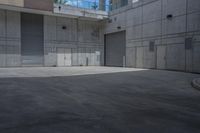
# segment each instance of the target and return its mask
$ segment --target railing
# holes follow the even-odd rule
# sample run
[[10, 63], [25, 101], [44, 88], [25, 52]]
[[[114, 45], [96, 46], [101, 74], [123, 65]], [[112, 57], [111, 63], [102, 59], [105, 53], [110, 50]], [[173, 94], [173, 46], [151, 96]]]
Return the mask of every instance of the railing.
[[54, 0], [54, 3], [59, 4], [71, 6], [79, 8], [89, 9], [96, 10], [110, 11], [110, 8], [111, 10], [109, 3], [108, 5], [109, 1], [108, 3], [109, 0], [106, 0], [104, 4], [100, 4], [99, 1], [100, 0]]
[[114, 0], [116, 1], [111, 2], [109, 6], [110, 7], [109, 10], [111, 11], [125, 6], [128, 5], [128, 0]]

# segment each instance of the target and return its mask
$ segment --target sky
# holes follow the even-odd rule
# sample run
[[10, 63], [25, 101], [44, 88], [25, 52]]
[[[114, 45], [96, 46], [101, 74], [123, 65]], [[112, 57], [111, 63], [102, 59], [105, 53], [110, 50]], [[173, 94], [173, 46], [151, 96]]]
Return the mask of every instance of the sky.
[[66, 4], [73, 5], [77, 5], [78, 2], [78, 5], [85, 6], [86, 6], [96, 3], [94, 2], [98, 3], [99, 0], [67, 0]]
[[[79, 7], [89, 8], [95, 5], [95, 2], [97, 6], [99, 2], [99, 0], [66, 0], [66, 4], [70, 5], [77, 6], [77, 3]], [[107, 5], [109, 0], [106, 0], [107, 2], [106, 1]]]

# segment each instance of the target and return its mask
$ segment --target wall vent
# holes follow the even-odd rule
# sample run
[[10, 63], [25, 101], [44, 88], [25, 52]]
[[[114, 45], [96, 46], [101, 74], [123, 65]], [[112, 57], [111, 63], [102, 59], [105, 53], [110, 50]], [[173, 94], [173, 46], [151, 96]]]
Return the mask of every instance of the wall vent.
[[121, 26], [118, 26], [117, 29], [120, 30], [121, 28]]

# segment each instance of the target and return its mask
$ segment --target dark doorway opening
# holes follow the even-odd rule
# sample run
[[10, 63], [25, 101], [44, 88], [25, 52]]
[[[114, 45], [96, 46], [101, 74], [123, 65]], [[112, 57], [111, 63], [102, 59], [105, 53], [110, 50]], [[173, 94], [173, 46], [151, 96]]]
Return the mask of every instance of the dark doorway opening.
[[121, 31], [121, 32], [112, 33], [108, 34], [105, 35], [105, 66], [109, 66], [120, 67], [125, 66], [126, 47], [126, 33], [125, 31]]

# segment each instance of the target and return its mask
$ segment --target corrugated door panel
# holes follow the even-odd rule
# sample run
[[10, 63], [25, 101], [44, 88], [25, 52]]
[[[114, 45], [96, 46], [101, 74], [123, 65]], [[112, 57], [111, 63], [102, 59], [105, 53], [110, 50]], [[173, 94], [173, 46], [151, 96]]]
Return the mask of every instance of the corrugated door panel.
[[104, 65], [109, 66], [123, 66], [123, 57], [125, 56], [126, 46], [126, 39], [125, 41], [126, 36], [125, 31], [121, 31], [123, 32], [119, 32], [106, 35], [106, 44], [105, 48], [106, 52], [106, 64]]
[[21, 30], [22, 44], [21, 48], [22, 58], [22, 64], [25, 65], [43, 65], [44, 51], [44, 44], [43, 25], [43, 16], [41, 15], [30, 14], [26, 13], [22, 13], [21, 16]]

